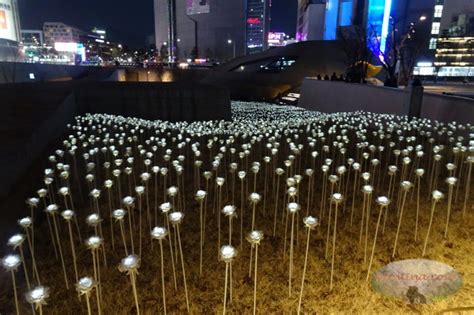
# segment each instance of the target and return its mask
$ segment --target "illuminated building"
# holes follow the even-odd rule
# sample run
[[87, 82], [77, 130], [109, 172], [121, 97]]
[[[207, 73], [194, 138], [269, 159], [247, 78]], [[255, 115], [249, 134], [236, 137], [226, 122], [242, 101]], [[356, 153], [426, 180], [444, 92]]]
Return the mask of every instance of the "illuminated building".
[[199, 59], [220, 60], [231, 59], [234, 55], [239, 56], [267, 49], [267, 36], [269, 29], [270, 13], [270, 0], [244, 0], [240, 1], [234, 0], [154, 0], [155, 32], [155, 44], [158, 51], [172, 53], [177, 60], [189, 59], [196, 56], [193, 52], [197, 46]]
[[267, 41], [268, 31], [270, 19], [270, 1], [266, 0], [247, 0], [246, 31], [246, 50], [247, 54], [250, 54], [263, 51], [263, 50], [267, 49]]
[[299, 0], [298, 5], [297, 30], [296, 39], [300, 41], [309, 40], [335, 40], [337, 37], [337, 31], [338, 27], [343, 27], [352, 25], [357, 11], [357, 0]]
[[21, 40], [24, 46], [43, 46], [44, 42], [43, 31], [41, 30], [21, 30], [22, 39]]
[[364, 27], [368, 36], [373, 40], [368, 44], [373, 53], [378, 56], [381, 51], [385, 51], [387, 47], [387, 36], [389, 35], [391, 26], [390, 17], [394, 17], [397, 23], [396, 28], [404, 30], [410, 23], [418, 21], [420, 16], [425, 15], [431, 10], [432, 6], [429, 2], [435, 0], [419, 0], [415, 1], [403, 0], [299, 0], [298, 5], [298, 11], [296, 39], [300, 41], [309, 40], [336, 40], [338, 37], [338, 31], [355, 26]]
[[267, 38], [268, 47], [276, 47], [285, 46], [287, 42], [288, 37], [285, 33], [281, 32], [269, 32]]
[[436, 48], [435, 61], [434, 65], [438, 68], [438, 76], [455, 77], [459, 77], [474, 76], [474, 11], [471, 13], [463, 13], [452, 17], [450, 27], [446, 30], [442, 30], [440, 35], [437, 40]]
[[414, 75], [436, 75], [442, 77], [461, 77], [474, 76], [474, 1], [466, 0], [435, 0], [432, 12], [432, 21], [430, 27], [430, 37], [428, 48], [431, 53], [427, 61], [420, 62], [414, 70]]
[[390, 18], [392, 11], [392, 0], [368, 0], [367, 19], [367, 32], [370, 37], [377, 38], [377, 47], [373, 47], [373, 43], [370, 43], [372, 51], [378, 56], [381, 52], [385, 52], [390, 24]]
[[18, 58], [18, 42], [21, 41], [21, 36], [19, 14], [17, 2], [16, 0], [0, 0], [0, 61], [16, 61]]
[[115, 61], [121, 55], [122, 49], [122, 45], [109, 41], [107, 37], [107, 33], [105, 29], [99, 29], [95, 27], [92, 29], [91, 33], [86, 35], [80, 36], [80, 42], [84, 44], [86, 54], [86, 58], [82, 61], [88, 60], [87, 61], [94, 64], [100, 64], [103, 62], [111, 61]]
[[9, 41], [18, 42], [21, 40], [21, 36], [19, 16], [18, 5], [16, 0], [0, 0], [0, 39], [9, 40]]
[[76, 42], [76, 43], [80, 41], [80, 37], [86, 34], [85, 32], [75, 27], [67, 25], [61, 22], [45, 22], [43, 25], [44, 42], [48, 45], [53, 45], [57, 42]]

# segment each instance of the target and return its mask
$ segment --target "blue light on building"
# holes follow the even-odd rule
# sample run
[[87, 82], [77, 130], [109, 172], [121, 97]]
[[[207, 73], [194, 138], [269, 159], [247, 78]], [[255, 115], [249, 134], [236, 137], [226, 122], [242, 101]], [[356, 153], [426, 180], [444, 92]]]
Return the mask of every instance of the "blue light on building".
[[324, 35], [323, 39], [326, 40], [335, 40], [337, 35], [336, 30], [337, 32], [338, 18], [339, 4], [339, 0], [328, 0], [326, 3], [326, 11]]
[[339, 21], [338, 26], [343, 26], [341, 27], [353, 25], [352, 24], [353, 6], [353, 0], [341, 0], [340, 4], [339, 13]]
[[370, 43], [371, 49], [374, 54], [380, 57], [386, 49], [387, 43], [387, 37], [389, 32], [390, 22], [390, 17], [392, 6], [392, 0], [369, 0], [368, 4], [367, 25], [367, 30], [370, 38], [372, 38], [374, 42]]

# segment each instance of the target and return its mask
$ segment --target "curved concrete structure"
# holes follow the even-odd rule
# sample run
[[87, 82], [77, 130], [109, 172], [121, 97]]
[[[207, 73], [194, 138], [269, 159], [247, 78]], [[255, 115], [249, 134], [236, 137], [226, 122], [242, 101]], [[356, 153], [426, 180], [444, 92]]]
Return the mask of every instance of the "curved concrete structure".
[[[299, 89], [305, 77], [330, 75], [335, 71], [338, 75], [344, 73], [346, 68], [346, 57], [338, 41], [306, 41], [268, 50], [262, 53], [237, 58], [210, 71], [209, 75], [201, 81], [205, 83], [228, 88], [232, 99], [245, 100], [258, 100], [271, 101], [286, 92]], [[282, 68], [278, 67], [278, 63], [282, 64]]]

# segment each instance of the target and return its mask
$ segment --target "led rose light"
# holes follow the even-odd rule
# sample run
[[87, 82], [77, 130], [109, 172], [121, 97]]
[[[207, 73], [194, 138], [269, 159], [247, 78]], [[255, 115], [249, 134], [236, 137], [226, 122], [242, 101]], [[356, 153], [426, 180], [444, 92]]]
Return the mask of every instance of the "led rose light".
[[[232, 260], [237, 256], [237, 252], [235, 248], [233, 246], [229, 245], [223, 245], [220, 250], [220, 259], [225, 262], [226, 266], [225, 271], [225, 280], [224, 297], [223, 314], [227, 313], [226, 312], [227, 293], [228, 281], [229, 276], [230, 272], [229, 268], [232, 264]], [[232, 285], [230, 282], [230, 292], [232, 292]], [[231, 296], [229, 300], [232, 300]]]
[[167, 229], [163, 227], [154, 227], [151, 233], [152, 238], [159, 241], [160, 248], [161, 270], [162, 293], [163, 303], [163, 313], [166, 314], [166, 295], [165, 286], [164, 265], [163, 248], [162, 241], [167, 237], [168, 233]]
[[401, 189], [403, 193], [400, 210], [399, 213], [399, 220], [397, 228], [396, 236], [395, 237], [394, 246], [392, 254], [392, 258], [395, 257], [397, 244], [398, 238], [403, 216], [406, 199], [408, 192], [413, 186], [412, 182], [406, 181], [402, 181], [400, 185]]
[[134, 240], [133, 233], [134, 231], [132, 227], [132, 222], [133, 210], [135, 206], [135, 198], [134, 198], [130, 196], [127, 196], [122, 199], [122, 203], [123, 205], [127, 210], [129, 214], [128, 218], [129, 226], [131, 249], [132, 254], [136, 253], [135, 252], [134, 249]]
[[35, 260], [34, 250], [33, 250], [29, 229], [31, 229], [33, 223], [31, 218], [29, 217], [25, 217], [17, 221], [20, 227], [24, 229], [29, 247], [30, 252], [32, 257], [33, 267], [38, 283], [40, 282]]
[[255, 192], [252, 192], [249, 196], [249, 200], [252, 205], [252, 220], [251, 229], [254, 230], [255, 224], [255, 210], [256, 206], [261, 200], [261, 195]]
[[121, 262], [118, 267], [119, 271], [125, 273], [130, 276], [131, 286], [132, 284], [132, 289], [135, 301], [136, 311], [137, 309], [137, 314], [140, 314], [139, 302], [137, 290], [136, 285], [136, 277], [138, 273], [138, 270], [140, 266], [140, 259], [138, 256], [134, 255], [129, 255], [122, 259]]
[[[112, 195], [112, 192], [111, 192], [113, 185], [113, 181], [109, 179], [107, 180], [105, 180], [104, 185], [107, 191], [110, 218], [114, 217], [113, 216], [112, 211], [113, 213]], [[115, 241], [113, 225], [112, 223], [110, 224], [110, 228], [111, 242], [113, 251], [115, 251]]]
[[[169, 211], [171, 211], [173, 207], [171, 203], [167, 202], [160, 204], [160, 210], [161, 210], [166, 222], [168, 231], [170, 231], [170, 227], [169, 222], [170, 222]], [[173, 242], [174, 242], [176, 247], [176, 235], [175, 238], [175, 242], [171, 236], [169, 239], [169, 246], [172, 265], [175, 289], [177, 288], [176, 276], [175, 271], [175, 256], [173, 252]]]
[[3, 257], [1, 261], [2, 266], [6, 271], [11, 273], [14, 296], [15, 301], [16, 313], [18, 315], [20, 314], [19, 309], [18, 300], [15, 277], [15, 272], [17, 271], [18, 267], [21, 263], [21, 259], [20, 256], [16, 255], [8, 255], [4, 257]]
[[[135, 189], [135, 193], [137, 194], [138, 202], [139, 225], [139, 234], [138, 232], [139, 238], [139, 257], [141, 257], [142, 251], [142, 201], [142, 197], [145, 193], [145, 187], [143, 186], [136, 186]], [[151, 220], [150, 215], [148, 210], [147, 214], [149, 226], [150, 231], [151, 229]]]
[[[471, 178], [472, 174], [472, 170], [474, 163], [474, 156], [473, 154], [474, 150], [470, 150], [470, 155], [466, 158], [465, 162], [468, 166], [467, 176], [466, 180], [465, 189], [465, 194], [463, 206], [463, 214], [462, 216], [464, 219], [466, 211], [470, 193]], [[471, 146], [470, 149], [474, 148], [474, 146]], [[459, 186], [458, 184], [458, 190], [459, 188], [460, 184]]]
[[[416, 212], [415, 229], [414, 238], [415, 242], [417, 241], [418, 237], [418, 224], [419, 220], [420, 200], [421, 180], [425, 173], [425, 170], [421, 168], [417, 168], [415, 171], [416, 179], [415, 184], [417, 188], [417, 199]], [[384, 219], [384, 223], [383, 232], [385, 228], [385, 225], [386, 215]]]
[[22, 259], [25, 277], [27, 283], [27, 287], [30, 288], [30, 284], [29, 277], [23, 250], [23, 246], [22, 246], [25, 240], [25, 235], [21, 234], [15, 234], [8, 239], [7, 245], [13, 247], [13, 249], [15, 249], [19, 248], [20, 254]]
[[[86, 240], [86, 245], [91, 252], [92, 256], [94, 275], [94, 279], [97, 279], [98, 284], [98, 288], [100, 300], [102, 299], [101, 286], [101, 277], [99, 259], [97, 256], [100, 248], [103, 247], [103, 240], [100, 236], [94, 235], [93, 235]], [[102, 303], [98, 302], [98, 306]]]
[[[262, 231], [252, 231], [247, 235], [247, 239], [251, 244], [251, 249], [255, 248], [255, 256], [254, 273], [253, 278], [254, 276], [254, 294], [253, 313], [254, 315], [256, 314], [256, 310], [257, 288], [257, 276], [258, 254], [258, 247], [263, 239], [264, 236]], [[250, 264], [249, 268], [251, 271], [252, 262], [250, 259]]]
[[[364, 250], [364, 263], [366, 262], [367, 256], [368, 235], [369, 221], [369, 216], [372, 202], [371, 201], [371, 196], [373, 192], [374, 189], [372, 185], [364, 185], [361, 190], [363, 194], [362, 215], [360, 232], [359, 237], [359, 243], [361, 243], [363, 234], [365, 235]], [[365, 224], [365, 229], [364, 226], [364, 222]]]
[[319, 225], [319, 221], [317, 218], [310, 216], [306, 216], [306, 217], [302, 219], [304, 224], [307, 229], [307, 234], [306, 247], [304, 265], [302, 277], [301, 287], [300, 292], [298, 305], [297, 314], [300, 314], [303, 294], [305, 277], [307, 266], [308, 255], [309, 249], [310, 234], [311, 230], [313, 230]]
[[128, 256], [127, 243], [126, 245], [125, 232], [123, 220], [127, 212], [125, 210], [121, 209], [117, 209], [112, 212], [112, 216], [115, 220], [119, 222], [120, 229], [123, 243], [126, 256], [127, 254]]
[[232, 243], [232, 219], [236, 217], [237, 215], [236, 211], [236, 207], [232, 205], [227, 205], [222, 209], [222, 213], [229, 218], [229, 245], [233, 244]]
[[204, 215], [203, 211], [203, 207], [204, 201], [207, 195], [206, 191], [202, 190], [198, 190], [195, 195], [196, 202], [197, 201], [198, 201], [200, 208], [200, 268], [199, 266], [200, 271], [200, 275], [202, 275], [202, 267], [203, 253], [204, 233], [204, 226], [206, 221]]
[[312, 190], [313, 176], [314, 172], [313, 169], [307, 169], [306, 168], [305, 173], [308, 177], [308, 186], [307, 201], [306, 212], [306, 216], [310, 215], [309, 214], [309, 210], [311, 205], [312, 196], [311, 194]]
[[[31, 227], [31, 241], [32, 253], [34, 253], [35, 236], [34, 221], [35, 216], [34, 215], [34, 209], [38, 207], [39, 202], [38, 198], [33, 197], [27, 199], [26, 202], [29, 206], [30, 207]], [[42, 198], [43, 198], [45, 197], [47, 193], [46, 190], [42, 189], [38, 191], [38, 195]], [[49, 222], [49, 217], [48, 219], [48, 224]], [[44, 203], [44, 198], [43, 200]]]
[[[453, 189], [457, 182], [457, 178], [452, 176], [451, 176], [445, 179], [445, 181], [448, 186], [449, 190], [448, 191], [448, 199], [447, 214], [445, 230], [444, 236], [445, 240], [448, 236], [448, 229], [450, 217], [452, 200], [453, 196]], [[453, 171], [455, 167], [454, 165], [453, 169]]]
[[71, 223], [75, 215], [74, 211], [68, 209], [61, 212], [61, 217], [65, 220], [68, 226], [68, 230], [69, 236], [70, 241], [71, 253], [73, 257], [73, 263], [75, 274], [76, 283], [78, 281], [78, 277], [77, 262], [75, 248], [72, 230]]
[[[289, 287], [289, 296], [291, 297], [292, 280], [293, 262], [293, 254], [294, 232], [294, 222], [295, 214], [302, 208], [299, 204], [294, 202], [290, 202], [287, 206], [287, 210], [290, 215], [291, 213], [291, 225], [290, 244], [290, 248], [289, 269], [289, 281], [288, 279]], [[285, 230], [285, 235], [286, 233], [286, 228]], [[286, 234], [285, 236], [285, 241], [286, 239]]]
[[361, 167], [360, 163], [356, 162], [355, 161], [352, 165], [353, 170], [354, 170], [353, 189], [352, 203], [351, 210], [350, 222], [350, 226], [352, 226], [353, 221], [353, 217], [355, 205], [356, 204], [355, 199], [356, 193], [358, 189], [357, 188], [358, 183], [359, 181], [359, 177], [358, 173], [361, 169]]
[[[101, 224], [102, 220], [99, 213], [94, 213], [88, 216], [87, 215], [86, 221], [87, 225], [94, 228], [94, 230], [95, 234], [100, 236], [103, 240], [103, 236]], [[103, 249], [103, 254], [105, 267], [107, 265], [106, 261], [105, 248], [104, 246]]]
[[336, 242], [337, 221], [338, 213], [338, 205], [343, 201], [343, 197], [342, 194], [338, 193], [334, 193], [331, 198], [331, 204], [332, 202], [335, 206], [334, 216], [333, 235], [332, 254], [331, 267], [330, 288], [330, 292], [332, 289], [333, 285], [334, 265], [335, 258]]
[[49, 297], [49, 287], [39, 286], [31, 290], [26, 294], [26, 299], [30, 304], [34, 305], [36, 310], [38, 310], [40, 315], [44, 314], [43, 313], [42, 307], [47, 304], [46, 301]]
[[[90, 302], [90, 299], [91, 291], [98, 286], [96, 282], [93, 278], [89, 277], [84, 277], [80, 279], [79, 279], [76, 284], [76, 289], [78, 292], [80, 297], [81, 296], [85, 294], [88, 313], [88, 315], [92, 314]], [[98, 292], [96, 289], [97, 299], [97, 301], [99, 301]], [[100, 311], [100, 307], [98, 304], [98, 308]]]
[[274, 178], [276, 181], [276, 189], [274, 197], [275, 203], [274, 214], [274, 218], [273, 235], [275, 238], [276, 231], [277, 213], [279, 198], [279, 193], [280, 181], [281, 181], [280, 177], [284, 174], [284, 170], [281, 168], [276, 168], [275, 170], [275, 174], [277, 175], [276, 179]]
[[188, 312], [189, 312], [189, 300], [187, 286], [185, 267], [181, 241], [180, 232], [179, 228], [181, 223], [182, 223], [184, 216], [185, 215], [181, 212], [171, 212], [169, 215], [169, 220], [171, 223], [177, 236], [180, 254], [182, 269], [184, 286], [185, 288], [185, 292], [186, 304]]
[[422, 257], [426, 256], [425, 255], [428, 241], [433, 220], [436, 205], [443, 197], [444, 199], [444, 194], [438, 190], [434, 190], [432, 193], [432, 204], [430, 218], [429, 224], [423, 247]]
[[375, 250], [377, 239], [379, 227], [381, 219], [384, 210], [385, 208], [385, 216], [388, 207], [390, 203], [390, 199], [388, 197], [384, 196], [380, 196], [376, 198], [376, 203], [380, 206], [378, 219], [377, 222], [374, 239], [371, 256], [370, 259], [367, 274], [366, 281], [368, 282], [370, 275], [371, 268], [373, 260]]

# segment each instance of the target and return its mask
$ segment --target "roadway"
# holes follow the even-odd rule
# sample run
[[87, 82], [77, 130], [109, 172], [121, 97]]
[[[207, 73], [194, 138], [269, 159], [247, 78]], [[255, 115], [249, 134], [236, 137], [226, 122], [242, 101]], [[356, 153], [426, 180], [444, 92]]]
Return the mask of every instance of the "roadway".
[[439, 94], [451, 94], [468, 97], [474, 98], [474, 83], [469, 83], [465, 84], [461, 83], [439, 84], [430, 84], [432, 83], [424, 85], [425, 92]]

